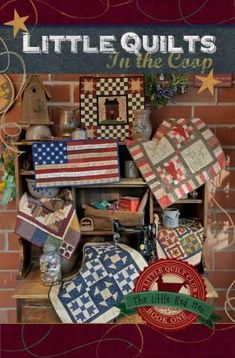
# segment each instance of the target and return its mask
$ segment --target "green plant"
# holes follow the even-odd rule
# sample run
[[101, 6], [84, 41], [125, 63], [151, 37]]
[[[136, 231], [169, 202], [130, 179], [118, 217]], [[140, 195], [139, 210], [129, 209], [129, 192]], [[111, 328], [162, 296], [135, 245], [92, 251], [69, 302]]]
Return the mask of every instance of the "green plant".
[[151, 103], [158, 106], [163, 106], [167, 105], [170, 100], [174, 97], [178, 95], [186, 94], [189, 82], [187, 75], [181, 74], [156, 74], [154, 75], [145, 75], [145, 92], [146, 96], [150, 98]]
[[6, 137], [5, 139], [6, 145], [5, 143], [2, 143], [1, 150], [1, 156], [0, 161], [2, 165], [3, 169], [3, 174], [4, 174], [1, 180], [0, 181], [0, 191], [2, 195], [0, 202], [1, 205], [7, 205], [10, 201], [14, 199], [16, 194], [15, 175], [14, 155], [12, 151], [7, 146], [8, 143], [10, 143], [10, 137]]

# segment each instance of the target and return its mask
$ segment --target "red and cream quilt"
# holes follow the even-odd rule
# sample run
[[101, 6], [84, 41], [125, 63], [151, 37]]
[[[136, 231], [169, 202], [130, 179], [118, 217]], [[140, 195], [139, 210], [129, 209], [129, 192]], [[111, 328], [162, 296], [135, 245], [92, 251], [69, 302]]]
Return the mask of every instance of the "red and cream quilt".
[[226, 160], [219, 141], [213, 133], [202, 120], [198, 118], [190, 119], [179, 118], [181, 119], [171, 119], [165, 120], [154, 135], [152, 140], [139, 142], [135, 141], [127, 141], [128, 148], [137, 166], [152, 192], [162, 208], [166, 208], [189, 193], [193, 191], [217, 175], [226, 165]]

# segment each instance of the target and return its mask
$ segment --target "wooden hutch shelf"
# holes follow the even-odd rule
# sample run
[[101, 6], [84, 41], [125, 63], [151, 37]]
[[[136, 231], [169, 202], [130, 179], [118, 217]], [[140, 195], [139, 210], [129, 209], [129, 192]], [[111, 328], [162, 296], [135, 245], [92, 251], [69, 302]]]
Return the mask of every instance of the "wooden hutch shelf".
[[[17, 301], [17, 310], [18, 322], [27, 323], [59, 323], [60, 321], [53, 309], [48, 298], [49, 287], [43, 285], [41, 281], [38, 267], [39, 265], [39, 257], [42, 251], [41, 249], [23, 239], [20, 239], [21, 247], [21, 259], [20, 278], [16, 292], [15, 297]], [[122, 196], [136, 196], [140, 198], [145, 194], [148, 188], [147, 184], [142, 178], [130, 179], [124, 178], [124, 161], [131, 159], [124, 142], [119, 144], [121, 181], [120, 182], [101, 185], [78, 186], [73, 188], [73, 192], [79, 217], [82, 217], [82, 208], [89, 203], [101, 200], [115, 200]], [[16, 157], [15, 161], [16, 175], [16, 190], [18, 203], [23, 193], [27, 190], [26, 179], [28, 177], [32, 178], [35, 174], [32, 165], [25, 171], [24, 161], [31, 157], [31, 146], [35, 141], [23, 141], [14, 143], [19, 149], [24, 152], [20, 157]], [[186, 217], [198, 216], [206, 227], [207, 219], [207, 194], [206, 185], [198, 189], [198, 198], [190, 198], [179, 200], [174, 204], [182, 213]], [[83, 239], [85, 242], [89, 240], [93, 241], [101, 237], [103, 241], [109, 240], [112, 235], [112, 230], [99, 230], [98, 228], [93, 231], [82, 232]], [[154, 211], [159, 213], [162, 211], [151, 193], [149, 194], [144, 217], [145, 223], [152, 223]], [[218, 296], [215, 291], [206, 278], [205, 279], [208, 299], [214, 299]], [[139, 318], [136, 316], [130, 321], [124, 319], [123, 323], [139, 322]]]

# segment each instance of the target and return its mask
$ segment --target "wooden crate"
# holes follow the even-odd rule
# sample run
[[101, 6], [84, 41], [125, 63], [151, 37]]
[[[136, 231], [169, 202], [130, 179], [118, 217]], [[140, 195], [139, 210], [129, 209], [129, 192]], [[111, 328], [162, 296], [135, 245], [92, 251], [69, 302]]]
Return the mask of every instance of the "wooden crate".
[[144, 213], [142, 212], [134, 212], [126, 211], [118, 210], [120, 211], [106, 210], [98, 210], [90, 206], [86, 206], [85, 209], [85, 216], [88, 217], [92, 218], [94, 222], [94, 226], [95, 230], [110, 230], [108, 231], [112, 230], [112, 223], [114, 219], [116, 219], [120, 221], [120, 223], [126, 226], [141, 225], [144, 223]]

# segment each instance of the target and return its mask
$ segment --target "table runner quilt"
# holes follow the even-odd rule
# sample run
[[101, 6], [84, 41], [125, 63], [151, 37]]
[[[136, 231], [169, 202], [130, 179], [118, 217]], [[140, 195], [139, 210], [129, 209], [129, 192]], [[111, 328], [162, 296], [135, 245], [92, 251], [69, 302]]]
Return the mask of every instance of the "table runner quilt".
[[116, 182], [120, 180], [119, 171], [118, 144], [116, 140], [78, 140], [58, 141], [38, 142], [33, 144], [32, 148], [35, 173], [36, 187], [45, 187], [66, 186], [70, 185], [74, 186], [79, 185], [102, 184]]
[[128, 148], [139, 170], [162, 208], [166, 208], [189, 193], [193, 191], [217, 175], [226, 166], [226, 160], [220, 144], [217, 138], [201, 119], [197, 118], [189, 120], [183, 118], [179, 119], [170, 119], [163, 122], [154, 136], [153, 140], [140, 142], [134, 141], [127, 141]]
[[84, 256], [82, 265], [78, 273], [71, 278], [66, 280], [60, 285], [51, 287], [49, 295], [52, 305], [63, 323], [106, 323], [111, 321], [119, 315], [120, 311], [116, 306], [121, 302], [126, 294], [131, 293], [134, 287], [134, 281], [147, 264], [139, 252], [123, 244], [116, 245], [109, 243], [89, 243], [84, 246]]
[[20, 200], [15, 229], [15, 232], [21, 237], [42, 248], [46, 241], [51, 237], [58, 241], [59, 251], [58, 249], [59, 254], [67, 259], [70, 259], [78, 245], [80, 240], [80, 228], [78, 219], [76, 215], [74, 202], [65, 200], [58, 198], [52, 198], [48, 199], [44, 198], [40, 199], [36, 199], [32, 197], [27, 193], [25, 193]]
[[205, 233], [205, 231], [199, 219], [180, 219], [179, 227], [173, 228], [160, 227], [156, 240], [157, 255], [159, 259], [164, 258], [169, 258], [180, 259], [186, 261], [190, 264], [195, 266], [201, 262], [202, 251]]

